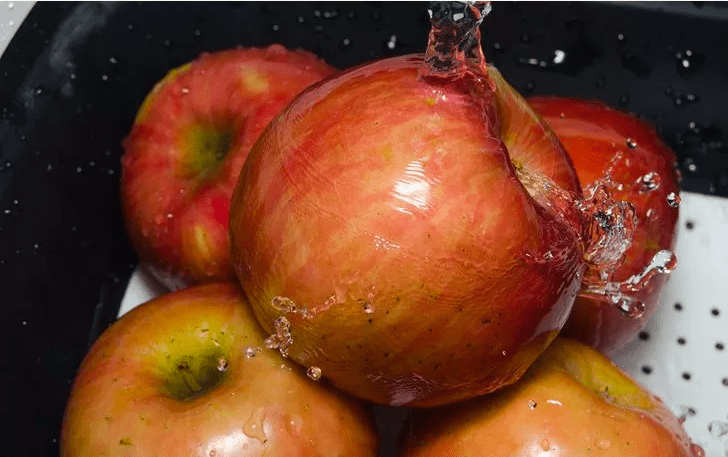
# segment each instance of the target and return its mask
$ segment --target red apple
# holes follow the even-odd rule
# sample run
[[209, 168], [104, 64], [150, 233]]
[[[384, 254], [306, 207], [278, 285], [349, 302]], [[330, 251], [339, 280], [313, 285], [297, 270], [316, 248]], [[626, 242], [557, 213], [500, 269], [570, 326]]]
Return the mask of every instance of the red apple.
[[251, 151], [234, 194], [231, 210], [231, 247], [234, 266], [255, 313], [265, 329], [273, 335], [268, 341], [302, 365], [320, 368], [324, 376], [341, 389], [374, 402], [393, 405], [432, 406], [472, 397], [515, 382], [557, 334], [567, 317], [579, 284], [583, 264], [579, 230], [567, 218], [568, 202], [581, 192], [570, 160], [548, 128], [492, 67], [456, 78], [421, 76], [425, 63], [423, 55], [410, 55], [376, 62], [336, 75], [306, 90], [269, 126]]
[[[608, 189], [615, 200], [627, 201], [634, 206], [637, 223], [630, 248], [626, 252], [623, 262], [613, 273], [612, 281], [620, 282], [640, 273], [660, 250], [673, 250], [677, 231], [678, 209], [672, 196], [680, 195], [675, 153], [664, 144], [652, 126], [632, 115], [615, 109], [601, 102], [557, 97], [533, 97], [529, 101], [551, 126], [572, 158], [584, 191], [609, 177]], [[586, 342], [610, 356], [633, 340], [658, 307], [660, 295], [669, 275], [658, 275], [652, 277], [642, 290], [633, 295], [646, 306], [641, 318], [626, 317], [610, 303], [588, 296], [579, 296], [562, 334]]]
[[242, 299], [238, 288], [228, 284], [210, 284], [171, 293], [141, 305], [122, 317], [101, 335], [86, 356], [75, 379], [65, 413], [61, 436], [61, 457], [143, 456], [376, 456], [377, 439], [371, 412], [364, 409], [359, 403], [308, 378], [276, 352], [260, 348], [265, 337]]
[[427, 410], [414, 411], [411, 422], [406, 426], [400, 457], [478, 456], [497, 457], [657, 457], [696, 457], [705, 455], [697, 445], [692, 444], [678, 419], [659, 398], [642, 387], [597, 351], [581, 343], [558, 338], [516, 384], [492, 394], [454, 405]]
[[261, 49], [242, 48], [201, 55], [198, 59], [172, 71], [152, 89], [140, 108], [131, 131], [125, 140], [121, 183], [124, 218], [131, 241], [143, 264], [169, 287], [178, 288], [186, 285], [234, 278], [229, 256], [228, 224], [229, 202], [242, 165], [252, 145], [266, 125], [303, 89], [333, 72], [333, 68], [312, 54], [304, 51], [289, 51], [278, 44]]

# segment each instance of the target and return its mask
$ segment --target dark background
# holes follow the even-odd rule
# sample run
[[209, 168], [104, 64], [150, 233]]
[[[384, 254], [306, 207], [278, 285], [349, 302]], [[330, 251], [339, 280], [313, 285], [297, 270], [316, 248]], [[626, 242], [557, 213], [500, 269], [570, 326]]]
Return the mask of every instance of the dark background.
[[[136, 259], [123, 232], [118, 201], [121, 143], [145, 94], [168, 70], [195, 58], [200, 53], [239, 45], [250, 46], [279, 42], [290, 48], [303, 47], [341, 68], [384, 56], [424, 51], [429, 24], [425, 3], [55, 3], [37, 3], [0, 59], [0, 300], [4, 330], [10, 330], [3, 348], [2, 389], [8, 395], [7, 418], [11, 454], [29, 456], [57, 455], [61, 416], [73, 376], [88, 346], [114, 318]], [[728, 4], [714, 3], [496, 3], [483, 25], [485, 54], [522, 94], [556, 94], [598, 98], [649, 119], [678, 155], [685, 190], [728, 197], [728, 146], [724, 143], [728, 122]], [[556, 65], [553, 60], [555, 49], [566, 52], [565, 61]]]

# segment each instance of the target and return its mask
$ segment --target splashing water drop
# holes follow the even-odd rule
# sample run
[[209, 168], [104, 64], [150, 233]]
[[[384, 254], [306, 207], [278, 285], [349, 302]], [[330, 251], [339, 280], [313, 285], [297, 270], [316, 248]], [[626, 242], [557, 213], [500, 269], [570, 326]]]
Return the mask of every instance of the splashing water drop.
[[537, 402], [533, 400], [529, 400], [528, 403], [528, 405], [529, 409], [533, 410], [534, 409], [537, 407]]
[[650, 172], [642, 176], [637, 179], [636, 183], [638, 191], [642, 194], [653, 191], [659, 188], [661, 181], [659, 174], [655, 172]]
[[311, 379], [315, 381], [321, 380], [320, 379], [322, 375], [322, 371], [319, 367], [313, 366], [312, 366], [307, 369], [306, 375]]
[[363, 311], [367, 314], [372, 314], [374, 311], [374, 306], [369, 302], [365, 302], [363, 305]]
[[642, 302], [632, 297], [627, 296], [623, 296], [619, 293], [612, 296], [612, 299], [618, 309], [626, 316], [632, 318], [637, 319], [643, 316], [645, 311], [645, 304]]
[[491, 10], [490, 2], [432, 2], [428, 9], [431, 25], [425, 57], [426, 65], [425, 76], [447, 76], [456, 75], [467, 70], [470, 66], [483, 69], [486, 61], [480, 44], [481, 38], [479, 27], [483, 19]]
[[[244, 352], [245, 357], [249, 359], [255, 357], [261, 351], [260, 348], [250, 346], [245, 349]], [[272, 349], [277, 349], [277, 347], [273, 348], [269, 348]]]
[[281, 296], [274, 296], [271, 301], [271, 306], [277, 310], [286, 313], [295, 313], [297, 308], [295, 302], [289, 298]]
[[[634, 275], [622, 282], [598, 281], [585, 281], [586, 288], [582, 290], [581, 295], [611, 302], [615, 306], [627, 316], [633, 318], [640, 318], [644, 313], [646, 305], [632, 295], [643, 290], [654, 276], [658, 274], [669, 274], [677, 265], [677, 256], [670, 250], [661, 250], [656, 253], [648, 264], [641, 272]], [[603, 276], [608, 277], [610, 273], [603, 272]]]
[[280, 316], [274, 322], [275, 333], [266, 338], [264, 344], [267, 349], [278, 349], [280, 353], [283, 357], [287, 357], [289, 348], [293, 342], [292, 336], [290, 331], [291, 325], [287, 318]]
[[671, 207], [675, 207], [675, 208], [679, 207], [679, 206], [681, 202], [681, 198], [674, 192], [670, 192], [666, 197], [667, 198], [667, 202]]
[[634, 149], [638, 146], [637, 142], [633, 139], [628, 137], [626, 141], [626, 145], [631, 149]]

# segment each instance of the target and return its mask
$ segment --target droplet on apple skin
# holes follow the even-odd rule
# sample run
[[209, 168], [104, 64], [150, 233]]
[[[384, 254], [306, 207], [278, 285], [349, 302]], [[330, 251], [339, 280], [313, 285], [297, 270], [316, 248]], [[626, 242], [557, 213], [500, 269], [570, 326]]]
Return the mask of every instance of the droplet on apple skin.
[[315, 381], [317, 381], [321, 379], [322, 375], [322, 370], [316, 366], [312, 366], [307, 369], [306, 373], [309, 378]]
[[670, 206], [676, 208], [680, 206], [681, 200], [678, 194], [674, 192], [670, 192], [666, 197], [667, 201]]

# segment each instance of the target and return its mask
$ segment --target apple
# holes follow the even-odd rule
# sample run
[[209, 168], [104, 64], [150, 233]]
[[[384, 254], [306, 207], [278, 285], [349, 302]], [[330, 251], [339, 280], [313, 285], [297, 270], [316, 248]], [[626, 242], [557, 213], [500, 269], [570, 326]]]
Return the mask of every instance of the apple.
[[[621, 282], [641, 273], [659, 251], [673, 250], [676, 238], [678, 215], [679, 183], [676, 154], [663, 143], [653, 126], [635, 116], [611, 107], [600, 101], [548, 96], [530, 98], [529, 103], [548, 122], [572, 158], [580, 181], [585, 191], [599, 183], [605, 183], [614, 200], [627, 201], [634, 206], [637, 223], [630, 246], [621, 263], [612, 274], [612, 281]], [[572, 313], [563, 330], [563, 334], [591, 345], [611, 356], [632, 341], [657, 309], [661, 292], [669, 276], [662, 274], [652, 276], [643, 288], [632, 295], [644, 304], [644, 313], [638, 318], [627, 317], [610, 303], [586, 294], [578, 297]]]
[[456, 404], [427, 410], [415, 410], [404, 430], [399, 457], [477, 456], [500, 457], [582, 457], [586, 456], [603, 457], [692, 457], [705, 456], [701, 448], [690, 441], [679, 420], [660, 399], [637, 383], [596, 350], [582, 343], [558, 338], [517, 383], [492, 394]]
[[355, 400], [306, 377], [299, 367], [282, 358], [278, 352], [262, 349], [264, 335], [243, 300], [238, 287], [232, 284], [207, 284], [169, 293], [138, 306], [120, 318], [100, 336], [84, 359], [73, 384], [62, 424], [61, 457], [133, 456], [364, 456], [377, 456], [377, 437], [371, 411]]
[[272, 45], [265, 48], [241, 48], [201, 54], [196, 60], [171, 71], [149, 93], [140, 108], [130, 132], [123, 144], [121, 195], [124, 218], [128, 234], [142, 264], [167, 286], [174, 289], [193, 284], [234, 279], [229, 256], [228, 225], [229, 202], [240, 170], [252, 145], [266, 125], [305, 87], [333, 73], [333, 68], [311, 53], [302, 50], [290, 51], [279, 45]]
[[434, 406], [486, 393], [516, 381], [557, 334], [571, 310], [584, 265], [580, 223], [569, 208], [582, 193], [572, 164], [555, 136], [494, 67], [468, 67], [460, 77], [427, 76], [425, 56], [417, 54], [381, 60], [332, 76], [302, 92], [267, 128], [249, 154], [233, 196], [230, 221], [232, 261], [243, 288], [260, 323], [271, 334], [268, 343], [304, 366], [316, 366], [332, 384], [360, 398], [387, 405]]

